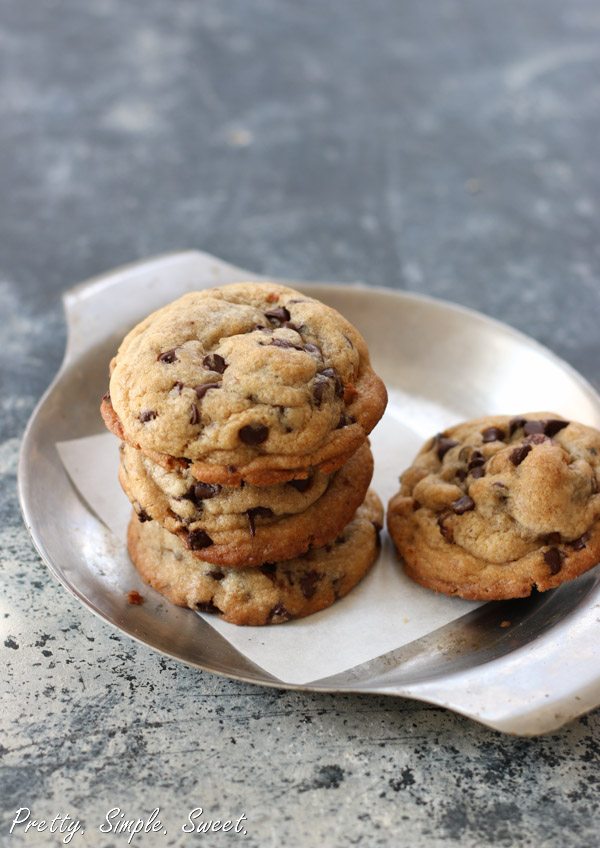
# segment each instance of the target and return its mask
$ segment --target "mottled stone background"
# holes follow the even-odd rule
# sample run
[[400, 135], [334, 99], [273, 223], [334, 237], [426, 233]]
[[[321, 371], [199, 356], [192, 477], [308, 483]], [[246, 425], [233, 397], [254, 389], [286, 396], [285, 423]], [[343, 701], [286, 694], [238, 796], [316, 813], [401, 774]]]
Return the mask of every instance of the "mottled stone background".
[[[141, 845], [363, 846], [598, 846], [600, 711], [542, 740], [504, 738], [450, 713], [413, 702], [268, 691], [203, 674], [161, 658], [98, 622], [47, 575], [21, 523], [14, 486], [19, 439], [32, 407], [59, 365], [65, 340], [59, 293], [80, 280], [129, 260], [178, 248], [199, 247], [261, 273], [309, 279], [357, 279], [446, 297], [503, 319], [550, 345], [596, 383], [600, 383], [600, 241], [598, 237], [600, 104], [600, 6], [596, 0], [429, 0], [0, 0], [0, 335], [2, 388], [0, 429], [3, 694], [0, 845], [60, 844], [47, 836], [8, 837], [8, 824], [18, 806], [29, 805], [37, 818], [65, 811], [85, 821], [87, 846], [125, 845], [124, 836], [101, 837], [97, 830], [108, 807], [119, 806], [135, 818], [160, 805], [169, 836], [133, 840]], [[217, 818], [247, 814], [247, 837], [185, 837], [178, 828], [194, 805]]]

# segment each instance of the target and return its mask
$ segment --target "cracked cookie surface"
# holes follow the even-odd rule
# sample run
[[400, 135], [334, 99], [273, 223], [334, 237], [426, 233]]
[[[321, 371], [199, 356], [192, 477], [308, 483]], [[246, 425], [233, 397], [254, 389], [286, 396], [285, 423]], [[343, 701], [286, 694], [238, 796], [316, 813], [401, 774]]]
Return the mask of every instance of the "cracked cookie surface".
[[122, 486], [143, 521], [155, 520], [171, 532], [179, 535], [183, 543], [200, 559], [239, 568], [255, 566], [267, 561], [290, 559], [329, 541], [341, 532], [365, 497], [373, 473], [373, 457], [366, 441], [343, 467], [330, 476], [317, 472], [310, 478], [267, 487], [227, 487], [195, 481], [188, 472], [168, 472], [128, 445], [122, 448], [119, 478]]
[[260, 625], [281, 623], [291, 618], [303, 617], [328, 607], [351, 590], [371, 568], [379, 554], [378, 533], [383, 520], [382, 506], [376, 495], [370, 491], [350, 522], [335, 541], [302, 557], [284, 562], [269, 562], [260, 567], [247, 570], [218, 567], [211, 563], [200, 561], [190, 553], [176, 536], [167, 531], [157, 522], [140, 522], [134, 513], [128, 529], [128, 549], [133, 562], [143, 579], [175, 604], [197, 610], [216, 613], [229, 622], [242, 625]]
[[517, 416], [490, 416], [456, 425], [427, 441], [410, 467], [402, 474], [400, 492], [391, 499], [388, 508], [388, 527], [408, 575], [430, 589], [470, 599], [489, 600], [528, 596], [534, 587], [541, 591], [551, 589], [593, 567], [600, 558], [600, 431], [551, 413], [528, 413]]
[[125, 338], [111, 364], [110, 390], [101, 407], [108, 428], [125, 440], [167, 466], [171, 458], [191, 460], [194, 476], [206, 482], [227, 483], [241, 479], [263, 485], [299, 475], [293, 472], [323, 465], [327, 472], [339, 466], [357, 449], [383, 414], [387, 399], [384, 385], [371, 368], [366, 344], [358, 331], [335, 310], [288, 287], [272, 283], [241, 283], [189, 293], [140, 322]]

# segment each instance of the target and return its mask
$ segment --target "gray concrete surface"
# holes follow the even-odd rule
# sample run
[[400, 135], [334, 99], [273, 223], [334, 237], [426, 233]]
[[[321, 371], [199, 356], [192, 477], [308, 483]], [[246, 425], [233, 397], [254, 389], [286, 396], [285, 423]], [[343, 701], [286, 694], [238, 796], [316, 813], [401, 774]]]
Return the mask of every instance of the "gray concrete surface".
[[[600, 133], [600, 8], [595, 1], [369, 0], [0, 0], [0, 475], [1, 637], [3, 664], [0, 746], [0, 845], [62, 845], [60, 835], [8, 830], [18, 808], [28, 806], [36, 819], [67, 813], [83, 823], [70, 845], [122, 846], [128, 836], [98, 831], [109, 808], [119, 807], [127, 818], [144, 817], [158, 806], [167, 832], [132, 839], [138, 845], [467, 846], [598, 846], [600, 715], [598, 711], [547, 738], [526, 741], [502, 737], [457, 716], [419, 703], [268, 691], [183, 668], [135, 644], [95, 619], [54, 583], [34, 552], [20, 518], [15, 489], [19, 437], [34, 404], [60, 363], [65, 337], [59, 293], [81, 279], [136, 258], [184, 247], [199, 247], [261, 273], [309, 279], [355, 279], [447, 297], [507, 321], [549, 345], [599, 386], [600, 263], [598, 138]], [[192, 808], [204, 807], [204, 818], [247, 818], [244, 834], [186, 834], [180, 830]]]

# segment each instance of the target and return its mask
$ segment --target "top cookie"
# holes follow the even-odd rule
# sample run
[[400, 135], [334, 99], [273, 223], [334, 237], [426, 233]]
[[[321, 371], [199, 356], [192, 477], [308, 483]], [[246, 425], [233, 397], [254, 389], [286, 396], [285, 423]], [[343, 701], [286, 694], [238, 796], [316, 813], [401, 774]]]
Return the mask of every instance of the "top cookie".
[[400, 492], [389, 502], [388, 527], [410, 575], [428, 587], [467, 598], [496, 599], [528, 595], [534, 585], [541, 591], [552, 588], [594, 566], [600, 557], [600, 432], [577, 422], [570, 422], [552, 413], [527, 413], [516, 417], [492, 416], [460, 424], [426, 442], [410, 468], [402, 475]]
[[359, 446], [382, 415], [387, 399], [384, 385], [371, 368], [365, 341], [355, 328], [336, 311], [292, 289], [277, 284], [248, 282], [193, 292], [150, 315], [126, 336], [111, 364], [110, 395], [103, 404], [103, 414], [110, 427], [131, 444], [149, 454], [191, 459], [202, 473], [204, 466], [225, 466], [231, 474], [278, 471], [321, 465], [336, 457], [345, 458]]

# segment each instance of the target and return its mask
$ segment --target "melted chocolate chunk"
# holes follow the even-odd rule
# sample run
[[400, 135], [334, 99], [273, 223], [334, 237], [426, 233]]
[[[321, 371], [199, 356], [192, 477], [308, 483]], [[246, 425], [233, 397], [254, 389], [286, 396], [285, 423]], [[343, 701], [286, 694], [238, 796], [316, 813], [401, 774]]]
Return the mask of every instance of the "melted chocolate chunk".
[[221, 610], [211, 601], [206, 602], [198, 602], [196, 605], [196, 609], [200, 612], [215, 614], [220, 614]]
[[213, 542], [209, 535], [204, 531], [200, 529], [189, 532], [187, 539], [187, 544], [190, 549], [196, 551], [211, 546]]
[[526, 422], [523, 428], [525, 435], [544, 434], [545, 426], [545, 422], [538, 420], [532, 420]]
[[451, 507], [454, 513], [458, 515], [461, 515], [469, 511], [474, 510], [475, 506], [473, 499], [466, 495], [452, 502]]
[[276, 574], [277, 564], [272, 562], [267, 562], [259, 566], [259, 570], [266, 576], [274, 582], [276, 578]]
[[336, 397], [342, 397], [344, 393], [344, 390], [342, 381], [336, 370], [333, 368], [325, 368], [318, 373], [329, 379], [334, 380], [335, 391]]
[[483, 442], [486, 443], [497, 441], [503, 441], [505, 437], [505, 433], [503, 429], [498, 427], [492, 426], [485, 429], [482, 433]]
[[530, 452], [532, 448], [530, 444], [524, 444], [514, 449], [511, 453], [509, 458], [513, 465], [517, 466], [521, 464]]
[[550, 570], [551, 575], [555, 575], [561, 571], [564, 555], [557, 547], [552, 547], [544, 553], [544, 559]]
[[475, 479], [481, 478], [485, 476], [485, 471], [484, 467], [480, 466], [476, 466], [469, 471], [470, 476]]
[[288, 481], [289, 484], [299, 492], [302, 493], [306, 492], [313, 484], [313, 477], [309, 477], [304, 479], [299, 479]]
[[271, 621], [276, 618], [281, 621], [285, 621], [289, 620], [291, 616], [290, 614], [283, 604], [276, 604], [271, 610], [269, 614], [269, 620]]
[[246, 511], [251, 536], [255, 537], [255, 519], [261, 517], [269, 517], [273, 516], [273, 511], [269, 508], [258, 506], [257, 507], [251, 508]]
[[194, 497], [196, 501], [200, 501], [212, 498], [219, 494], [222, 488], [220, 484], [211, 484], [203, 482], [196, 482], [193, 488]]
[[441, 434], [438, 434], [435, 438], [436, 443], [437, 447], [437, 455], [440, 460], [442, 460], [446, 453], [452, 448], [459, 444], [457, 441], [453, 439], [445, 437]]
[[269, 428], [262, 424], [257, 424], [253, 425], [246, 425], [239, 430], [238, 434], [241, 441], [245, 444], [251, 446], [259, 445], [266, 441], [269, 435]]
[[223, 572], [217, 570], [213, 570], [208, 573], [211, 578], [217, 581], [219, 581], [223, 580], [225, 576]]
[[161, 353], [158, 356], [156, 360], [167, 364], [170, 364], [177, 361], [177, 357], [175, 349], [172, 349]]
[[317, 345], [310, 343], [306, 343], [303, 350], [309, 353], [319, 355], [317, 356], [322, 356], [322, 353], [320, 349]]
[[482, 453], [476, 450], [472, 454], [470, 460], [468, 464], [468, 470], [470, 471], [473, 469], [484, 465], [486, 461]]
[[139, 419], [142, 423], [146, 423], [157, 418], [157, 412], [153, 410], [142, 410], [139, 415]]
[[556, 419], [550, 419], [545, 422], [544, 432], [548, 437], [552, 437], [560, 431], [568, 426], [569, 422], [564, 420]]
[[276, 307], [276, 308], [269, 310], [265, 312], [265, 316], [271, 320], [283, 324], [286, 322], [290, 321], [291, 316], [288, 310], [284, 307]]
[[451, 512], [447, 511], [438, 516], [437, 524], [443, 537], [447, 542], [452, 543], [454, 539], [452, 528], [445, 523], [446, 520], [449, 516]]
[[303, 346], [299, 346], [288, 340], [279, 338], [273, 338], [270, 343], [272, 345], [280, 348], [284, 348], [293, 349], [299, 351], [303, 351]]
[[226, 361], [221, 355], [215, 353], [206, 355], [203, 360], [203, 367], [208, 370], [221, 374], [223, 374], [229, 364]]
[[200, 414], [198, 409], [196, 405], [192, 404], [190, 407], [190, 413], [189, 420], [191, 425], [195, 425], [199, 424], [200, 420]]
[[324, 393], [329, 384], [328, 380], [317, 373], [314, 379], [312, 392], [315, 405], [318, 409], [321, 405]]
[[299, 582], [302, 593], [306, 599], [310, 599], [316, 592], [317, 583], [322, 579], [322, 575], [315, 571], [309, 571], [301, 577]]
[[197, 385], [194, 389], [198, 398], [198, 399], [202, 399], [207, 392], [212, 389], [217, 389], [221, 387], [221, 383], [217, 382], [208, 383]]
[[576, 539], [570, 542], [569, 545], [574, 551], [579, 551], [585, 548], [586, 544], [589, 540], [590, 536], [589, 532], [586, 532]]

